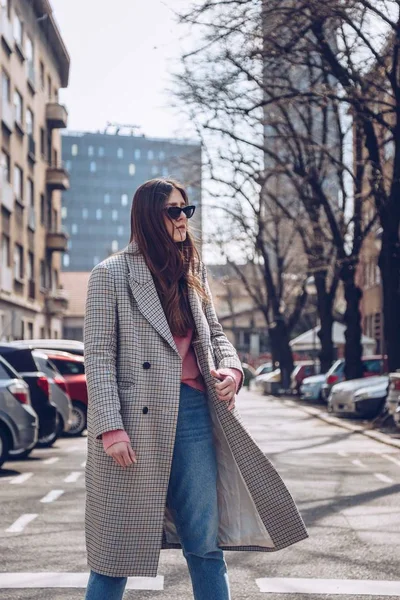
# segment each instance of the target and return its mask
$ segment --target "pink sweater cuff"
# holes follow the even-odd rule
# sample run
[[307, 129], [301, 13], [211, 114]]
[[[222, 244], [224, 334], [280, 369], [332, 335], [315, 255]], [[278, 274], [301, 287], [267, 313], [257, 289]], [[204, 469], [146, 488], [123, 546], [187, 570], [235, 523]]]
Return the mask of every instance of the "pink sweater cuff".
[[121, 442], [125, 442], [130, 443], [130, 439], [128, 435], [125, 430], [113, 430], [106, 432], [102, 434], [103, 447], [105, 451], [111, 446], [116, 443]]
[[239, 389], [242, 382], [243, 376], [241, 371], [237, 369], [233, 368], [223, 368], [218, 370], [220, 373], [226, 377], [228, 376], [232, 376], [235, 382], [236, 386], [236, 393], [237, 393]]

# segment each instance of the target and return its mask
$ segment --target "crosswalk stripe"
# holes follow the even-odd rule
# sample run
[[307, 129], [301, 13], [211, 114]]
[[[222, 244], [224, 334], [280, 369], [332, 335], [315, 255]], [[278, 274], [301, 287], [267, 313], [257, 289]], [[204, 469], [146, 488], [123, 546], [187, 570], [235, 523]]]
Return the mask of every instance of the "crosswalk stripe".
[[49, 503], [54, 501], [60, 497], [64, 492], [63, 490], [52, 490], [45, 496], [40, 500], [40, 502], [45, 503]]
[[31, 472], [27, 473], [25, 473], [17, 476], [11, 479], [10, 484], [22, 484], [33, 476], [33, 473]]
[[82, 474], [82, 472], [71, 472], [71, 474], [64, 479], [64, 482], [71, 483], [76, 482]]
[[22, 514], [7, 530], [6, 528], [6, 532], [15, 533], [17, 533], [22, 532], [26, 525], [36, 518], [39, 514]]
[[400, 466], [400, 461], [388, 454], [384, 454], [381, 456], [388, 460], [399, 466]]
[[393, 479], [383, 474], [379, 473], [374, 473], [375, 477], [379, 480], [385, 483], [393, 483]]
[[59, 461], [59, 457], [52, 457], [43, 461], [43, 464], [53, 464], [58, 461]]
[[261, 578], [255, 580], [261, 593], [301, 594], [352, 595], [359, 597], [364, 595], [371, 596], [395, 596], [400, 595], [400, 581], [353, 580], [316, 579], [276, 578]]
[[[89, 577], [88, 573], [45, 572], [44, 572], [38, 573], [0, 573], [0, 589], [47, 588], [85, 588]], [[128, 578], [126, 590], [163, 590], [164, 586], [164, 576], [158, 576], [154, 578], [146, 577], [134, 577]]]

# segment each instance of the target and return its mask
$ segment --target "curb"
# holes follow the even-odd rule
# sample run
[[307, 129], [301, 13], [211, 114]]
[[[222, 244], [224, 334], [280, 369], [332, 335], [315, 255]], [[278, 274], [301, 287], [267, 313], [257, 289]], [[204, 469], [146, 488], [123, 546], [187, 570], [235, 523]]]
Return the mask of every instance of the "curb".
[[306, 413], [328, 423], [365, 436], [387, 445], [400, 449], [400, 440], [393, 439], [388, 435], [381, 432], [368, 429], [360, 425], [357, 425], [343, 421], [343, 420], [333, 416], [322, 410], [312, 407], [305, 406], [297, 403], [290, 397], [278, 397], [272, 396], [272, 397], [282, 401], [301, 410]]

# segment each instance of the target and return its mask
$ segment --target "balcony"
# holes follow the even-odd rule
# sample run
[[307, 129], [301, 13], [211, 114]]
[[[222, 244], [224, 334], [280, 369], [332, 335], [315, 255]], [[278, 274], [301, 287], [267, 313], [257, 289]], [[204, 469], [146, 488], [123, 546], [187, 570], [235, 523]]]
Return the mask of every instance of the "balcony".
[[12, 133], [14, 129], [14, 108], [7, 100], [3, 99], [2, 101], [2, 105], [1, 118], [2, 122], [6, 127], [10, 133]]
[[68, 296], [64, 290], [60, 289], [48, 293], [45, 298], [45, 309], [49, 315], [63, 315], [68, 307]]
[[0, 190], [0, 195], [1, 205], [5, 207], [11, 214], [14, 209], [14, 197], [13, 190], [11, 184], [7, 181], [3, 179]]
[[0, 285], [2, 291], [5, 291], [11, 293], [13, 289], [13, 278], [12, 271], [11, 267], [7, 267], [3, 266], [1, 270], [1, 274]]
[[58, 103], [46, 103], [46, 118], [48, 127], [53, 128], [66, 128], [68, 120], [68, 114], [66, 108], [62, 105]]
[[54, 251], [65, 252], [67, 249], [68, 236], [65, 232], [59, 231], [49, 231], [46, 235], [46, 246], [48, 250], [52, 252]]
[[0, 28], [2, 41], [3, 41], [7, 48], [9, 53], [11, 53], [13, 49], [14, 45], [14, 40], [12, 23], [10, 21], [7, 16], [6, 8], [0, 8]]
[[52, 165], [47, 168], [46, 173], [46, 184], [49, 190], [56, 190], [67, 191], [70, 186], [69, 179], [69, 175], [66, 169], [62, 166], [56, 166]]

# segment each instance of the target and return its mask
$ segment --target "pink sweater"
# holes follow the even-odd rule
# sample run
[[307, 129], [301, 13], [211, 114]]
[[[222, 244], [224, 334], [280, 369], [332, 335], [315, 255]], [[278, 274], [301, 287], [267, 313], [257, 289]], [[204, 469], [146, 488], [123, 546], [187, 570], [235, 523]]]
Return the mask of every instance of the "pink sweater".
[[[174, 340], [182, 359], [182, 372], [181, 381], [189, 386], [204, 392], [206, 391], [206, 387], [198, 366], [196, 356], [192, 344], [193, 331], [191, 328], [186, 335], [182, 337], [174, 336]], [[130, 443], [129, 435], [124, 430], [120, 429], [106, 432], [102, 434], [103, 446], [105, 450], [117, 442], [126, 442]], [[241, 383], [242, 373], [237, 369], [226, 368], [219, 371], [224, 377], [231, 376], [235, 381], [237, 391]]]

